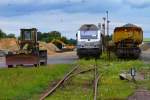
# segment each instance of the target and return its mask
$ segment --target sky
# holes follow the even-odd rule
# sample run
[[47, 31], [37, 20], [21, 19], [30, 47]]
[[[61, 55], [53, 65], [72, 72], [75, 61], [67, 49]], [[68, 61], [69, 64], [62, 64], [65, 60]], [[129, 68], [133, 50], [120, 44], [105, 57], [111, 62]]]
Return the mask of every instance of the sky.
[[32, 28], [34, 27], [38, 29], [38, 31], [44, 32], [48, 32], [56, 30], [57, 31], [61, 32], [63, 36], [65, 36], [69, 38], [75, 38], [75, 35], [81, 25], [86, 24], [94, 24], [98, 25], [98, 23], [103, 23], [103, 22], [102, 18], [106, 16], [106, 11], [109, 11], [110, 29], [110, 34], [112, 34], [115, 27], [121, 26], [125, 24], [130, 23], [134, 24], [143, 28], [144, 33], [144, 37], [150, 37], [150, 5], [150, 0], [0, 0], [0, 29], [7, 33], [13, 33], [17, 35], [15, 36], [18, 36], [20, 32], [20, 28]]

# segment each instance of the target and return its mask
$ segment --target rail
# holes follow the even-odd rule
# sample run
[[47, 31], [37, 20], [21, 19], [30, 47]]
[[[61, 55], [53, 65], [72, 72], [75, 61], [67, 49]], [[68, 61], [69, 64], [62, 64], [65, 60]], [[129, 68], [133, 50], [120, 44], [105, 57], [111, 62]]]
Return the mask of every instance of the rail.
[[47, 97], [54, 93], [55, 90], [56, 92], [56, 88], [57, 89], [65, 82], [71, 78], [74, 77], [79, 74], [83, 74], [91, 71], [94, 71], [93, 75], [94, 73], [94, 80], [93, 84], [94, 86], [93, 91], [94, 95], [93, 93], [94, 99], [95, 100], [97, 100], [98, 87], [98, 83], [100, 78], [100, 76], [97, 70], [98, 70], [97, 67], [97, 62], [95, 59], [96, 63], [96, 64], [94, 68], [92, 68], [85, 70], [77, 72], [75, 71], [78, 70], [79, 66], [76, 66], [62, 78], [55, 86], [48, 90], [48, 92], [47, 92], [41, 96], [40, 100], [43, 100]]
[[79, 66], [77, 66], [73, 68], [70, 72], [65, 75], [63, 79], [62, 79], [51, 89], [40, 98], [40, 100], [43, 100], [54, 92], [65, 80], [66, 82], [67, 77], [69, 77], [73, 72], [77, 70]]

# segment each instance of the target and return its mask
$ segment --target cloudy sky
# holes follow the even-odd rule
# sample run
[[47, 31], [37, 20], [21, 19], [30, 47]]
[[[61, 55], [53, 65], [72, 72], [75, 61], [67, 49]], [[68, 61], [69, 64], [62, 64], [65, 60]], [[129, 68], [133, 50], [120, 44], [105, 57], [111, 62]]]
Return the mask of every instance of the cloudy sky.
[[110, 32], [112, 33], [115, 27], [123, 25], [127, 23], [132, 23], [142, 27], [144, 31], [144, 37], [150, 37], [150, 0], [0, 0], [0, 27], [4, 32], [11, 33], [15, 33], [17, 37], [19, 34], [19, 29], [22, 28], [30, 28], [34, 27], [38, 28], [39, 31], [43, 32], [47, 32], [51, 31], [56, 30], [60, 31], [63, 35], [68, 37], [71, 38], [75, 38], [75, 35], [79, 27], [83, 24], [90, 23], [97, 24], [102, 22], [102, 17], [106, 16], [106, 12], [108, 9], [109, 13], [109, 17], [111, 22], [110, 25]]

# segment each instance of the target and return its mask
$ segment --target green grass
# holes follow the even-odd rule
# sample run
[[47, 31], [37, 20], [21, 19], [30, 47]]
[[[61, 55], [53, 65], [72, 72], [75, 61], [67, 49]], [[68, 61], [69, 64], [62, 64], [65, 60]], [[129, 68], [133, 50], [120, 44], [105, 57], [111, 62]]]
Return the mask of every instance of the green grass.
[[143, 41], [146, 42], [150, 42], [150, 38], [144, 38]]
[[92, 86], [92, 77], [93, 79], [92, 73], [90, 74], [78, 75], [78, 76], [69, 81], [70, 82], [65, 83], [65, 85], [66, 86], [62, 87], [55, 92], [54, 95], [51, 96], [46, 99], [47, 100], [92, 100], [93, 95], [92, 97], [92, 95], [93, 91], [91, 90]]
[[[145, 64], [144, 62], [137, 60], [120, 60], [116, 58], [112, 53], [111, 58], [111, 60], [108, 60], [107, 55], [103, 54], [101, 58], [97, 62], [98, 68], [98, 72], [102, 75], [100, 81], [99, 80], [98, 95], [98, 100], [126, 100], [128, 96], [133, 94], [135, 90], [139, 87], [143, 87], [149, 89], [150, 91], [150, 64]], [[71, 69], [70, 65], [62, 64], [64, 65], [52, 65], [47, 67], [31, 68], [22, 68], [4, 69], [0, 69], [0, 100], [38, 100], [40, 95], [47, 89], [49, 85], [51, 85], [55, 82], [60, 79]], [[45, 99], [48, 100], [92, 100], [93, 98], [93, 80], [94, 76], [93, 73], [95, 72], [88, 72], [90, 73], [82, 74], [78, 75], [67, 82], [65, 82], [63, 86], [56, 90], [54, 94]], [[125, 80], [120, 80], [119, 78], [119, 74], [124, 71], [129, 71], [131, 67], [135, 67], [137, 71], [138, 72], [142, 72], [149, 73], [149, 76], [147, 73], [146, 80], [142, 81], [137, 81], [137, 83], [130, 82]], [[95, 60], [91, 59], [88, 60], [82, 59], [77, 62], [80, 66], [80, 70], [85, 70], [90, 68], [94, 68], [95, 62]]]
[[[98, 92], [98, 100], [126, 100], [128, 96], [132, 95], [136, 89], [142, 85], [147, 88], [150, 89], [150, 79], [149, 79], [145, 81], [137, 81], [137, 84], [130, 82], [126, 80], [120, 80], [119, 75], [121, 72], [130, 70], [130, 68], [135, 67], [137, 71], [137, 72], [141, 71], [145, 68], [150, 68], [150, 65], [148, 64], [144, 64], [144, 62], [137, 60], [125, 60], [127, 61], [117, 59], [115, 56], [113, 60], [108, 61], [107, 57], [106, 59], [106, 54], [103, 54], [101, 59], [97, 61], [98, 69], [98, 71], [102, 76], [99, 83]], [[93, 72], [90, 72], [85, 74], [79, 75], [72, 79], [62, 87], [55, 92], [55, 94], [47, 98], [46, 100], [92, 100], [93, 98], [93, 89], [92, 85], [93, 81]], [[84, 70], [93, 67], [92, 65], [96, 64], [94, 60], [85, 60], [83, 59], [79, 61], [78, 64], [81, 65], [81, 70]]]
[[[120, 61], [116, 60], [108, 62], [107, 62], [104, 60], [99, 60], [98, 63], [99, 72], [102, 76], [99, 85], [100, 83], [99, 89], [98, 87], [99, 93], [98, 98], [102, 100], [123, 100], [121, 99], [125, 100], [129, 95], [133, 93], [133, 92], [136, 88], [136, 84], [132, 83], [133, 82], [123, 81], [119, 79], [119, 74], [123, 71], [129, 71], [131, 67], [136, 67], [137, 71], [138, 70], [143, 66], [144, 66], [144, 63], [140, 61]], [[82, 62], [81, 60], [81, 63], [86, 62], [83, 64], [88, 64], [88, 62], [87, 62], [83, 60]], [[91, 61], [94, 65], [95, 60]]]
[[29, 68], [22, 68], [4, 69], [0, 69], [0, 100], [25, 100], [29, 99], [34, 100], [38, 100], [39, 96], [42, 92], [46, 90], [50, 83], [61, 78], [62, 78], [63, 75], [71, 69], [71, 65], [67, 65], [63, 64], [65, 65], [53, 65], [46, 67], [42, 66], [44, 67], [34, 68], [35, 67]]

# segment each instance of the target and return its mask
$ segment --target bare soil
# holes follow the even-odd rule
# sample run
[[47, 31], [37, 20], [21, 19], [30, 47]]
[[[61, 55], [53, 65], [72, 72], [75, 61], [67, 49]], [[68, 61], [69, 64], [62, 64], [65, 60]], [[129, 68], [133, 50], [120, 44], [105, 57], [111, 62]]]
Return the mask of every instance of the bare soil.
[[17, 44], [17, 42], [15, 38], [7, 38], [5, 39], [0, 39], [0, 49], [3, 50], [9, 50], [14, 51], [19, 49], [19, 48]]

